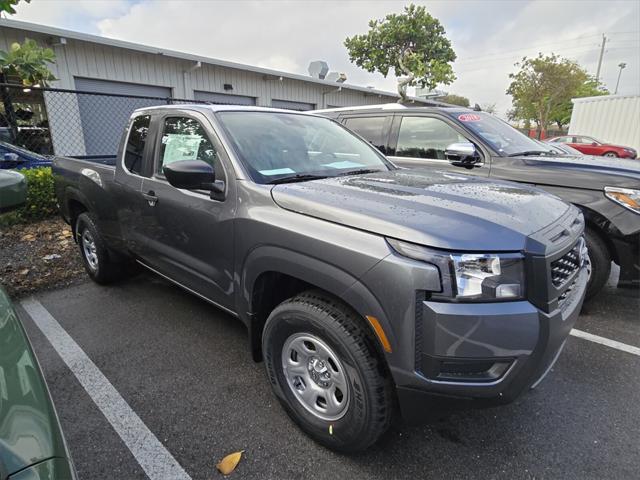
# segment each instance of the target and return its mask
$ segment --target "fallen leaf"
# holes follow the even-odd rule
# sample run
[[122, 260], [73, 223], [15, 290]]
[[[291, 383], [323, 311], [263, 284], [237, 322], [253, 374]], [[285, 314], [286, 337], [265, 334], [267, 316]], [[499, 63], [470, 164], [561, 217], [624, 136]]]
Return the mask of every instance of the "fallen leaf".
[[24, 241], [30, 241], [30, 242], [35, 240], [35, 235], [31, 234], [27, 234], [20, 238]]
[[24, 269], [19, 272], [20, 275], [26, 275], [28, 274], [30, 270], [28, 269]]
[[232, 453], [224, 457], [217, 465], [217, 469], [224, 475], [228, 475], [234, 471], [240, 461], [242, 454], [244, 450]]

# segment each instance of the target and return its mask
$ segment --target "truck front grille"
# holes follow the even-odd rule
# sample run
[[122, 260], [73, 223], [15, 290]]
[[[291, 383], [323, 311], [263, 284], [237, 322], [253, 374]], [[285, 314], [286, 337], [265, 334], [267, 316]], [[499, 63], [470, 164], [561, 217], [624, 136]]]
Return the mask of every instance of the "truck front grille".
[[580, 258], [583, 239], [580, 239], [573, 248], [564, 255], [551, 263], [551, 274], [552, 284], [557, 288], [562, 287], [572, 276], [580, 266]]

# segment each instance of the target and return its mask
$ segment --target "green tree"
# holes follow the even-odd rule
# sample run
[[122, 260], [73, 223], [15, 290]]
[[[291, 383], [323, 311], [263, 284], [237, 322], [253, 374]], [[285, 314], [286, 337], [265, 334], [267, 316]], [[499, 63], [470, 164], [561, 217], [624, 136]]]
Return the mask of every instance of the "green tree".
[[[24, 44], [13, 43], [8, 52], [0, 50], [0, 83], [17, 83], [26, 86], [47, 86], [50, 81], [56, 79], [46, 65], [55, 61], [54, 51], [49, 48], [42, 48], [33, 40], [26, 38]], [[16, 139], [18, 133], [17, 120], [12, 99], [12, 90], [7, 86], [0, 86], [0, 95], [4, 112], [4, 119], [0, 118], [11, 130], [13, 138]]]
[[41, 86], [47, 86], [49, 82], [56, 79], [48, 68], [47, 64], [55, 62], [55, 55], [52, 49], [40, 47], [34, 40], [26, 39], [23, 44], [13, 43], [8, 52], [0, 50], [0, 72], [3, 77], [3, 81], [17, 81], [26, 86], [40, 85]]
[[448, 94], [441, 97], [436, 98], [437, 101], [459, 106], [468, 107], [470, 106], [470, 102], [468, 98], [459, 95], [453, 94]]
[[349, 53], [350, 61], [370, 72], [378, 72], [386, 77], [392, 69], [398, 79], [398, 91], [401, 103], [406, 101], [406, 91], [408, 86], [418, 85], [424, 88], [434, 89], [438, 84], [450, 84], [456, 79], [451, 64], [457, 58], [454, 51], [439, 20], [431, 16], [424, 7], [411, 4], [405, 7], [403, 14], [390, 14], [381, 20], [370, 20], [369, 25], [370, 29], [366, 34], [358, 35], [346, 39], [344, 44]]
[[[16, 12], [14, 8], [21, 0], [0, 0], [0, 13], [5, 12], [11, 14], [15, 14]], [[26, 3], [30, 3], [31, 0], [22, 0]]]
[[[589, 76], [585, 82], [581, 85], [578, 88], [572, 97], [573, 98], [608, 95], [609, 91], [604, 87], [593, 77]], [[570, 98], [561, 104], [550, 113], [550, 121], [556, 124], [559, 130], [562, 130], [564, 126], [568, 125], [571, 118], [573, 107], [573, 103]]]
[[553, 54], [546, 56], [540, 53], [538, 57], [530, 58], [524, 57], [521, 62], [514, 64], [520, 70], [516, 73], [512, 73], [508, 76], [512, 81], [506, 93], [513, 97], [513, 114], [515, 119], [527, 121], [533, 121], [537, 124], [538, 138], [542, 131], [547, 128], [552, 120], [551, 115], [574, 96], [580, 87], [587, 81], [589, 77], [585, 70], [574, 61], [562, 58]]

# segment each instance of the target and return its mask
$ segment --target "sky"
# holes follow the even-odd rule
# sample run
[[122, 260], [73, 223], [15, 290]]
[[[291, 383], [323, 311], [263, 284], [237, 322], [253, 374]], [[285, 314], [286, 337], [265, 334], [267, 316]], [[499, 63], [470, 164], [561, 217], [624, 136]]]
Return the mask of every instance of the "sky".
[[[409, 2], [374, 0], [277, 1], [223, 0], [32, 0], [30, 4], [21, 3], [12, 18], [164, 48], [307, 75], [309, 61], [326, 60], [331, 70], [347, 73], [347, 83], [396, 91], [396, 79], [365, 71], [350, 63], [343, 41], [346, 37], [367, 32], [369, 19], [382, 19], [387, 13], [400, 13]], [[554, 53], [577, 61], [595, 76], [603, 33], [607, 38], [600, 79], [612, 93], [615, 88], [621, 62], [625, 63], [618, 94], [640, 94], [640, 0], [571, 1], [567, 0], [450, 0], [445, 1], [417, 1], [442, 23], [458, 57], [453, 65], [457, 78], [453, 84], [440, 86], [440, 90], [468, 97], [473, 104], [494, 104], [502, 117], [511, 106], [511, 98], [505, 93], [509, 83], [508, 74], [517, 71], [513, 64], [525, 56]]]

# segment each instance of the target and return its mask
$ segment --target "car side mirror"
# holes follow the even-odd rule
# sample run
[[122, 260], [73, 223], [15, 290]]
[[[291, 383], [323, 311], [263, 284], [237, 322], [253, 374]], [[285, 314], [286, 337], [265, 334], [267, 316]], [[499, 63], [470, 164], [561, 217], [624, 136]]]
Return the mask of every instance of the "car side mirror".
[[447, 146], [445, 150], [445, 158], [453, 165], [468, 168], [473, 168], [477, 166], [481, 163], [479, 154], [477, 152], [474, 144], [469, 142], [462, 142], [458, 143], [454, 143]]
[[7, 152], [9, 153], [4, 153], [2, 158], [3, 162], [12, 163], [20, 163], [23, 161], [19, 155], [15, 153], [11, 152]]
[[592, 146], [597, 146], [598, 144], [596, 142], [592, 142], [591, 145]]
[[163, 166], [163, 172], [168, 182], [176, 188], [192, 190], [206, 190], [218, 194], [224, 193], [225, 187], [224, 181], [215, 179], [215, 172], [213, 167], [207, 163], [201, 160], [183, 160], [173, 162]]

